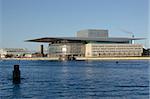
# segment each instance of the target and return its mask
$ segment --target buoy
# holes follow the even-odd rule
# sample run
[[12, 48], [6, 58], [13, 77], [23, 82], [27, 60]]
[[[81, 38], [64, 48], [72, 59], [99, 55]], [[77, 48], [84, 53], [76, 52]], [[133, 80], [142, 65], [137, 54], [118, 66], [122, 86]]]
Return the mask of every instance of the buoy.
[[14, 65], [13, 76], [13, 83], [15, 84], [19, 84], [21, 82], [20, 79], [20, 74], [21, 74], [19, 69], [19, 65]]

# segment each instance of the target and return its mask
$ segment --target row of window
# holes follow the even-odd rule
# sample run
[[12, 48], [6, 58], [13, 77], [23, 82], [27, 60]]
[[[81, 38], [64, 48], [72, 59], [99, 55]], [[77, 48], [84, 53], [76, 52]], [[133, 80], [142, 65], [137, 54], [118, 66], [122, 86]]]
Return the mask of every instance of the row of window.
[[140, 48], [92, 48], [92, 50], [143, 50]]
[[130, 51], [142, 51], [142, 49], [106, 49], [102, 50], [93, 50], [91, 51], [98, 52], [110, 52], [123, 51], [129, 52]]
[[89, 56], [90, 55], [94, 56], [96, 55], [100, 56], [109, 55], [117, 56], [115, 55], [128, 55], [126, 56], [134, 55], [141, 55], [141, 53], [139, 52], [105, 52], [101, 53], [87, 53], [85, 54]]
[[92, 45], [92, 47], [141, 47], [141, 45], [118, 45], [120, 44], [113, 45], [109, 45], [105, 44], [107, 45]]
[[124, 52], [128, 53], [137, 52], [141, 52], [142, 54], [142, 51], [92, 51], [92, 53], [103, 53], [107, 52], [105, 53], [111, 52], [109, 53], [113, 52], [111, 53], [116, 52], [116, 53], [119, 52]]

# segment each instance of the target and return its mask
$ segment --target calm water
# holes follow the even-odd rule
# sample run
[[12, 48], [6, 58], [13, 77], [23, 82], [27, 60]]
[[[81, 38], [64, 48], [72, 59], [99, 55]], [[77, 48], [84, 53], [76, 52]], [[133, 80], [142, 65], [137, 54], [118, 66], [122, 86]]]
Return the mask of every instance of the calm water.
[[[0, 99], [22, 99], [26, 98], [33, 99], [149, 99], [149, 60], [131, 60], [129, 61], [117, 61], [119, 62], [117, 65], [116, 61], [72, 61], [68, 62], [48, 61], [0, 61]], [[20, 64], [21, 75], [22, 79], [21, 80], [21, 84], [17, 85], [12, 84], [12, 72], [14, 64]]]

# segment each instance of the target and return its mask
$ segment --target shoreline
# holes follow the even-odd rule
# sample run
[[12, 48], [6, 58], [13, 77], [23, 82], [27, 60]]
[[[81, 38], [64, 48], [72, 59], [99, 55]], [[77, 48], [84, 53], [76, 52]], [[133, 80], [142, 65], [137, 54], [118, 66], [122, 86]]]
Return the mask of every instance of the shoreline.
[[86, 57], [82, 58], [78, 58], [78, 60], [150, 60], [150, 57], [101, 57], [97, 58], [96, 56], [96, 58], [90, 57]]
[[[78, 61], [81, 61], [84, 60], [82, 61], [87, 60], [150, 60], [150, 57], [76, 57], [77, 62]], [[44, 57], [40, 57], [38, 58], [0, 58], [0, 60], [46, 60], [55, 61], [56, 59], [56, 61], [60, 59], [58, 57], [50, 58]]]

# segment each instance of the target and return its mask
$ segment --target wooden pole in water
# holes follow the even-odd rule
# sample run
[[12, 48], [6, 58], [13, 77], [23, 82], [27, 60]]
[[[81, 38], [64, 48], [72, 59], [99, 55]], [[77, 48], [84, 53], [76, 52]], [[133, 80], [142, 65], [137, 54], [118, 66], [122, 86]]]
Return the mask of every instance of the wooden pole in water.
[[13, 76], [13, 83], [15, 84], [19, 84], [21, 82], [20, 79], [20, 74], [19, 65], [14, 65]]

